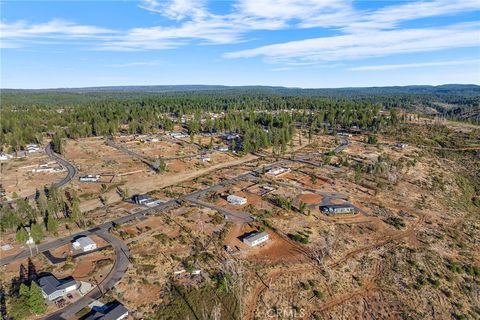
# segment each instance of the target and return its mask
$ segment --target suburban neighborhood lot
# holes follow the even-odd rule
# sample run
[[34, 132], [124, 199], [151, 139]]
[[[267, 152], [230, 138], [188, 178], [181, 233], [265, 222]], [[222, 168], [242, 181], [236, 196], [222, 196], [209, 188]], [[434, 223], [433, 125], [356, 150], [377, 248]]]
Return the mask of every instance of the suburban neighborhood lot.
[[[368, 143], [368, 134], [356, 133], [348, 136], [313, 135], [308, 142], [294, 142], [281, 157], [270, 148], [255, 154], [237, 154], [221, 151], [206, 151], [187, 138], [158, 140], [150, 137], [116, 137], [115, 142], [120, 148], [107, 145], [104, 138], [84, 138], [66, 141], [63, 157], [77, 167], [78, 175], [95, 181], [71, 180], [64, 190], [66, 196], [78, 196], [83, 218], [81, 223], [69, 221], [58, 228], [56, 237], [48, 234], [44, 247], [60, 238], [65, 240], [49, 248], [18, 244], [12, 231], [2, 234], [2, 257], [14, 261], [1, 266], [1, 277], [9, 284], [51, 275], [61, 283], [72, 277], [76, 287], [71, 293], [46, 305], [48, 314], [78, 317], [89, 312], [89, 303], [107, 304], [120, 302], [133, 318], [189, 318], [204, 314], [216, 313], [223, 319], [261, 319], [272, 316], [297, 319], [354, 318], [361, 312], [368, 312], [384, 319], [406, 308], [413, 314], [425, 313], [433, 303], [439, 317], [448, 317], [445, 295], [454, 295], [452, 287], [470, 277], [461, 278], [451, 274], [452, 264], [458, 256], [457, 248], [464, 250], [473, 246], [477, 238], [457, 238], [456, 227], [467, 223], [461, 221], [462, 191], [454, 171], [444, 171], [444, 164], [457, 165], [420, 146], [396, 139], [391, 134], [377, 135], [376, 143]], [[95, 246], [83, 251], [71, 245], [86, 235]], [[470, 262], [464, 267], [475, 274], [479, 260], [476, 255], [467, 255]], [[157, 173], [149, 164], [156, 159], [165, 159], [166, 169]], [[40, 154], [23, 159], [29, 163], [44, 161], [45, 155]], [[472, 297], [454, 294], [462, 303], [470, 304]], [[403, 294], [397, 287], [404, 286], [413, 294]], [[434, 252], [443, 251], [449, 258], [440, 258]], [[423, 296], [441, 296], [437, 301]], [[13, 161], [8, 168], [16, 168]]]

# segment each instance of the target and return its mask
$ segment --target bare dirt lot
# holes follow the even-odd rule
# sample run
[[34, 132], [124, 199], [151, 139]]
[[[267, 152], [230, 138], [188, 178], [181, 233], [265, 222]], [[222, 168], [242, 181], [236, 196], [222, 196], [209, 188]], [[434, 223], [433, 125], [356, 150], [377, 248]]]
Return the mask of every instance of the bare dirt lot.
[[41, 151], [34, 153], [28, 153], [27, 157], [0, 162], [0, 183], [5, 190], [7, 197], [11, 198], [15, 194], [19, 197], [24, 197], [35, 193], [35, 190], [43, 187], [61, 179], [66, 175], [66, 172], [45, 173], [41, 172], [35, 173], [31, 171], [36, 168], [37, 168], [41, 165], [47, 165], [52, 167], [56, 167], [60, 166], [56, 162], [51, 160], [43, 151]]

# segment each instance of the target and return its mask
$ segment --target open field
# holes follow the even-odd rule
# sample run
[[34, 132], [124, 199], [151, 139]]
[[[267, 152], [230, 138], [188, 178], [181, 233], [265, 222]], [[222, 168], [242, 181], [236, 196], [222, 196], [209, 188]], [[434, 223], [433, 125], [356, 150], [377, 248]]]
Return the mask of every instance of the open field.
[[0, 162], [0, 184], [4, 189], [7, 197], [11, 199], [15, 194], [19, 197], [25, 197], [35, 193], [35, 189], [40, 189], [47, 185], [59, 180], [65, 176], [67, 172], [33, 172], [31, 171], [38, 168], [42, 165], [46, 165], [50, 167], [59, 167], [58, 163], [47, 156], [43, 150], [35, 153], [28, 153], [26, 157]]

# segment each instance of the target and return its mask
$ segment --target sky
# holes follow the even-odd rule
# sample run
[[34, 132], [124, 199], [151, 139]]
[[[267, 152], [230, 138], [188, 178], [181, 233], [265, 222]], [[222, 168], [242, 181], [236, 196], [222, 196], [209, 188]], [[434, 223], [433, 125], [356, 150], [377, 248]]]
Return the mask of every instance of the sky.
[[46, 1], [0, 0], [0, 88], [55, 88], [101, 86], [200, 84], [223, 85], [265, 85], [312, 88], [351, 87], [460, 83], [480, 84], [480, 0], [349, 1], [345, 0], [158, 0]]

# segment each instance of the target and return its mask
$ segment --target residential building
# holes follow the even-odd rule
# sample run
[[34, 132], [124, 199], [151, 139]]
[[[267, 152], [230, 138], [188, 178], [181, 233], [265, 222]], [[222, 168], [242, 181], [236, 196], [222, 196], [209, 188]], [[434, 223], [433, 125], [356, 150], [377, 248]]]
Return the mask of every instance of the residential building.
[[117, 302], [110, 306], [108, 307], [104, 310], [100, 311], [96, 311], [86, 318], [84, 319], [87, 320], [120, 320], [125, 319], [128, 317], [129, 313], [128, 309], [125, 308], [121, 303]]
[[30, 144], [26, 145], [25, 149], [28, 153], [32, 153], [40, 151], [40, 149], [37, 144]]
[[273, 168], [268, 171], [267, 174], [273, 176], [277, 176], [291, 171], [290, 168], [280, 167], [275, 167], [277, 168]]
[[229, 149], [228, 146], [220, 146], [216, 148], [218, 149], [217, 150], [222, 152], [226, 152], [230, 150]]
[[348, 214], [355, 213], [356, 210], [354, 206], [347, 204], [345, 205], [326, 205], [320, 206], [320, 211], [325, 213], [342, 214]]
[[1, 153], [0, 156], [0, 161], [7, 161], [12, 159], [13, 157], [12, 155], [4, 153]]
[[256, 232], [244, 238], [243, 239], [242, 241], [246, 244], [252, 247], [260, 244], [266, 242], [269, 238], [269, 237], [268, 233], [264, 232]]
[[181, 132], [171, 132], [170, 135], [171, 137], [179, 139], [180, 138], [184, 138], [189, 136], [185, 133]]
[[51, 274], [41, 277], [37, 282], [41, 289], [43, 295], [46, 300], [51, 301], [64, 296], [69, 293], [76, 291], [79, 287], [79, 285], [74, 279], [70, 277], [62, 280], [58, 280], [54, 275]]
[[86, 252], [94, 250], [97, 248], [97, 244], [90, 238], [86, 236], [78, 238], [73, 242], [72, 241], [72, 246], [74, 250], [81, 250], [84, 252]]
[[152, 198], [145, 194], [139, 194], [141, 195], [137, 195], [133, 196], [132, 200], [137, 204], [143, 205], [147, 202], [150, 202]]
[[233, 195], [228, 195], [227, 200], [230, 203], [236, 205], [243, 205], [247, 203], [247, 199], [239, 196]]
[[143, 205], [149, 207], [153, 207], [158, 205], [162, 203], [164, 203], [164, 201], [151, 198], [151, 197], [145, 194], [141, 194], [143, 195], [135, 195], [132, 199], [136, 204]]
[[100, 179], [100, 175], [87, 175], [79, 177], [79, 181], [82, 182], [96, 182]]

